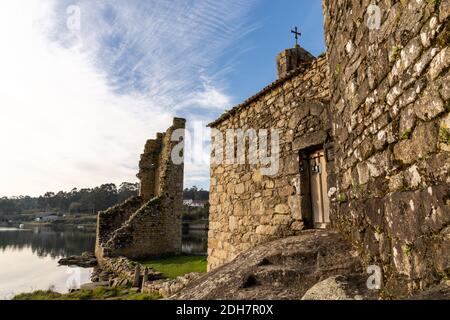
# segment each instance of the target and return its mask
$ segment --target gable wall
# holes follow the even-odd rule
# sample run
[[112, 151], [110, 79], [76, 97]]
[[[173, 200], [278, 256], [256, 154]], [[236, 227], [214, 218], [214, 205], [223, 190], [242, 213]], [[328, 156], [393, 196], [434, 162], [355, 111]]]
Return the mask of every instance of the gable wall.
[[230, 261], [238, 254], [259, 244], [299, 233], [305, 227], [305, 217], [308, 213], [301, 210], [302, 206], [302, 192], [300, 183], [299, 160], [299, 151], [310, 146], [322, 144], [328, 139], [330, 131], [328, 108], [329, 95], [327, 76], [328, 69], [326, 58], [320, 58], [300, 74], [280, 82], [248, 105], [242, 108], [224, 120], [212, 126], [225, 134], [227, 129], [278, 129], [281, 142], [280, 151], [280, 165], [278, 173], [273, 176], [262, 176], [260, 172], [261, 165], [220, 164], [211, 166], [210, 209], [210, 216], [208, 248], [208, 265], [209, 271]]

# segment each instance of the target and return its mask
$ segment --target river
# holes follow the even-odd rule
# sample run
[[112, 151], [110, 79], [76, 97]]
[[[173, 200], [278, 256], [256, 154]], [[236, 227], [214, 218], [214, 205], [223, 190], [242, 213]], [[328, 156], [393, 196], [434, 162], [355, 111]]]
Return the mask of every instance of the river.
[[[81, 284], [90, 282], [91, 269], [75, 268], [57, 265], [59, 259], [73, 255], [79, 255], [84, 252], [93, 252], [95, 245], [95, 233], [76, 229], [60, 230], [47, 227], [35, 227], [27, 229], [5, 228], [0, 228], [0, 300], [11, 299], [15, 294], [50, 289], [61, 293], [65, 293]], [[207, 242], [207, 233], [203, 231], [191, 231], [183, 229], [183, 253], [188, 254], [206, 254]]]

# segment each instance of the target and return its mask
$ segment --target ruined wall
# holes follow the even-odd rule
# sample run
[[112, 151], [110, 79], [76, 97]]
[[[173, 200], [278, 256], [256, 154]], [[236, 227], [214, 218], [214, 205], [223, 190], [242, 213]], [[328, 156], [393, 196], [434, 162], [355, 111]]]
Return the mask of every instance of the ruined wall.
[[311, 213], [307, 206], [301, 206], [305, 202], [304, 191], [300, 183], [299, 156], [300, 150], [323, 144], [329, 140], [330, 126], [327, 107], [329, 98], [327, 75], [327, 62], [325, 58], [320, 58], [309, 64], [304, 65], [284, 78], [280, 79], [255, 96], [224, 115], [210, 126], [219, 130], [225, 135], [227, 129], [257, 130], [264, 129], [278, 129], [281, 142], [279, 172], [273, 176], [263, 176], [260, 171], [261, 165], [249, 164], [248, 158], [245, 165], [224, 163], [211, 166], [210, 206], [210, 226], [208, 245], [208, 265], [209, 271], [234, 259], [236, 255], [259, 244], [280, 238], [297, 234], [303, 229]]
[[[325, 32], [331, 76], [331, 108], [333, 116], [333, 134], [336, 140], [335, 149], [337, 189], [332, 196], [335, 203], [332, 215], [332, 224], [354, 243], [368, 263], [383, 266], [386, 294], [407, 293], [447, 278], [450, 274], [450, 118], [450, 72], [449, 25], [450, 1], [401, 0], [370, 1], [366, 0], [324, 0]], [[381, 10], [381, 26], [378, 30], [369, 19], [369, 4], [376, 4]]]
[[157, 139], [147, 141], [144, 152], [141, 156], [138, 176], [141, 182], [140, 195], [129, 200], [98, 215], [96, 255], [100, 263], [104, 260], [103, 257], [117, 257], [121, 256], [133, 259], [181, 253], [183, 187], [184, 165], [172, 162], [171, 152], [181, 141], [172, 141], [172, 133], [176, 130], [185, 130], [185, 120], [176, 118], [171, 128], [164, 134], [158, 134]]

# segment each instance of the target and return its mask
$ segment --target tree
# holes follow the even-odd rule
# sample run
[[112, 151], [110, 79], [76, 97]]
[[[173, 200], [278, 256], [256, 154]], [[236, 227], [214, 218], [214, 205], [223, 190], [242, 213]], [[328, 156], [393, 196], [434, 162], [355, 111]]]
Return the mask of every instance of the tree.
[[209, 192], [202, 189], [199, 190], [196, 186], [191, 187], [193, 188], [186, 188], [184, 191], [184, 199], [188, 200], [207, 201], [209, 200]]
[[45, 211], [49, 210], [61, 213], [85, 213], [90, 214], [97, 211], [103, 210], [122, 202], [131, 197], [137, 195], [139, 184], [125, 182], [121, 184], [119, 190], [114, 183], [104, 184], [93, 189], [86, 188], [82, 189], [73, 188], [70, 192], [59, 191], [58, 193], [48, 192], [42, 196], [34, 198], [27, 196], [24, 197], [10, 198], [5, 197], [0, 199], [0, 215], [14, 215], [26, 211]]
[[78, 202], [75, 202], [71, 203], [68, 210], [70, 214], [79, 213], [80, 213], [80, 209], [82, 208], [82, 204]]
[[119, 186], [118, 193], [118, 202], [122, 202], [138, 194], [139, 187], [139, 183], [132, 183], [124, 182]]
[[17, 200], [5, 198], [1, 198], [0, 201], [0, 215], [4, 216], [8, 216], [20, 214], [21, 210], [18, 204]]

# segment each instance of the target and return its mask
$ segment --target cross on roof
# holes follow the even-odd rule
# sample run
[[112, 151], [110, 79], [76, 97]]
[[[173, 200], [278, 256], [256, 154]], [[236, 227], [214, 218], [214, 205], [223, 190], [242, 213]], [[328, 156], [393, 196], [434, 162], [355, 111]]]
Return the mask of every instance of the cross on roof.
[[298, 42], [299, 36], [303, 35], [301, 33], [300, 31], [299, 33], [298, 27], [295, 27], [292, 31], [291, 29], [291, 34], [292, 32], [295, 36], [296, 42], [296, 46], [298, 46]]

